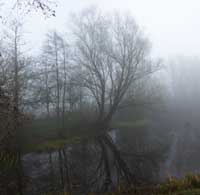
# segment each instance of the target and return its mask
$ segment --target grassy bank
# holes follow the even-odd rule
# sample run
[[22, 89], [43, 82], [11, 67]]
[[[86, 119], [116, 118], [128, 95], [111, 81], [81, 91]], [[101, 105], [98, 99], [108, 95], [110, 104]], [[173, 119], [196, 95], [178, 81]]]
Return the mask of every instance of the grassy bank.
[[[125, 194], [130, 195], [200, 195], [200, 175], [198, 175], [188, 174], [185, 178], [181, 179], [172, 178], [172, 177], [167, 180], [166, 182], [155, 186], [151, 186], [138, 188], [135, 190], [122, 189], [117, 192], [103, 193], [90, 193], [87, 195], [121, 195]], [[68, 195], [70, 194], [66, 192], [64, 193], [59, 193], [61, 192], [55, 193], [47, 193], [42, 195]], [[78, 195], [80, 194], [76, 192], [69, 195]]]

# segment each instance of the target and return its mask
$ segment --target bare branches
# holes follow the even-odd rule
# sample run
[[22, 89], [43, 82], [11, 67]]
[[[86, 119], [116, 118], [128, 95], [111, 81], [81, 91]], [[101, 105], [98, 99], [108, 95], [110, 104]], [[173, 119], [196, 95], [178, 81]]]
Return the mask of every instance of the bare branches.
[[26, 9], [27, 14], [29, 12], [33, 9], [37, 10], [41, 10], [44, 15], [47, 16], [55, 16], [55, 11], [53, 7], [55, 7], [55, 5], [56, 5], [54, 0], [16, 0], [15, 6], [13, 8], [15, 9], [16, 7], [20, 9]]
[[83, 80], [85, 87], [89, 89], [94, 98], [98, 107], [98, 120], [106, 122], [110, 121], [118, 108], [119, 104], [123, 99], [129, 88], [134, 86], [135, 81], [143, 78], [155, 72], [157, 69], [152, 66], [149, 55], [149, 42], [143, 35], [132, 17], [116, 15], [113, 17], [107, 18], [97, 11], [91, 10], [90, 11], [81, 15], [81, 19], [75, 21], [75, 31], [76, 43], [78, 54], [77, 62], [82, 68], [84, 73]]

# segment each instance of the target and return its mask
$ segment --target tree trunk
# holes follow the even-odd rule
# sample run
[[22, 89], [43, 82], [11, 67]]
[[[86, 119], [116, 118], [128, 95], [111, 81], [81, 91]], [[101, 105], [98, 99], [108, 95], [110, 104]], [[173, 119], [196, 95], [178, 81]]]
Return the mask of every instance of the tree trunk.
[[22, 170], [21, 157], [21, 153], [19, 143], [20, 143], [18, 135], [19, 135], [19, 96], [19, 76], [18, 57], [18, 47], [17, 43], [18, 33], [18, 27], [15, 27], [15, 32], [14, 30], [15, 35], [14, 44], [14, 89], [13, 106], [14, 104], [13, 111], [13, 123], [14, 129], [13, 127], [14, 133], [14, 139], [13, 141], [15, 142], [14, 145], [16, 153], [16, 155], [18, 158], [16, 170], [17, 177], [18, 191], [20, 195], [23, 195], [23, 191], [22, 176]]
[[64, 60], [63, 64], [64, 68], [63, 66], [64, 70], [64, 79], [63, 90], [62, 105], [62, 126], [64, 132], [65, 124], [65, 106], [66, 92], [67, 77], [66, 66], [66, 53], [65, 48], [63, 48], [63, 52]]

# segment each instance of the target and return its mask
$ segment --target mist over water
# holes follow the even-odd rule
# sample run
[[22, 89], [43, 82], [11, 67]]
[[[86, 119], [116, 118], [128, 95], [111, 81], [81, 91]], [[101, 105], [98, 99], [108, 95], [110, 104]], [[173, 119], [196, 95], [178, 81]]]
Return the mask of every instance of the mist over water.
[[[57, 0], [57, 5], [47, 0], [10, 0], [7, 6], [0, 5], [3, 11], [0, 15], [2, 22], [0, 32], [0, 182], [0, 194], [38, 195], [48, 193], [80, 194], [129, 193], [148, 195], [152, 190], [158, 194], [170, 194], [179, 190], [200, 190], [200, 58], [195, 56], [200, 50], [196, 34], [199, 30], [196, 23], [199, 15], [196, 9], [200, 4], [187, 3], [176, 0], [176, 4], [170, 0], [166, 3], [155, 0], [157, 7], [151, 2], [122, 0], [117, 0], [114, 6], [109, 2], [99, 2], [99, 7], [93, 6], [89, 0], [85, 2], [74, 1], [69, 3], [69, 7], [65, 9], [68, 3]], [[135, 3], [137, 10], [133, 13], [132, 7]], [[32, 32], [28, 36], [26, 33], [27, 28]], [[129, 13], [123, 11], [130, 6]], [[187, 19], [183, 25], [182, 18]], [[91, 5], [83, 9], [85, 4]], [[7, 16], [2, 13], [12, 13]]]
[[198, 155], [199, 147], [199, 127], [200, 123], [199, 119], [200, 113], [199, 99], [200, 89], [199, 81], [200, 67], [199, 58], [189, 58], [183, 57], [175, 59], [169, 66], [169, 78], [171, 77], [170, 87], [171, 89], [171, 96], [168, 103], [168, 109], [170, 116], [169, 125], [171, 129], [171, 142], [168, 153], [168, 156], [161, 171], [163, 175], [169, 176], [182, 177], [186, 174], [190, 172], [199, 172], [199, 165], [198, 167], [199, 159]]

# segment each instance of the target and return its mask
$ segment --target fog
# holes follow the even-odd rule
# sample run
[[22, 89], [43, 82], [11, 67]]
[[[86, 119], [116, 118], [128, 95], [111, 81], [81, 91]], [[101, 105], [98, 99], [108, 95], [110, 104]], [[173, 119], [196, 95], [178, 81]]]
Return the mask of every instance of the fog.
[[145, 195], [172, 194], [200, 194], [200, 159], [199, 155], [200, 145], [199, 141], [200, 137], [200, 87], [199, 83], [200, 67], [200, 42], [199, 38], [200, 30], [200, 3], [196, 0], [187, 1], [183, 0], [166, 1], [154, 0], [112, 0], [108, 1], [86, 0], [82, 1], [78, 0], [70, 1], [64, 0], [9, 0], [5, 2], [0, 0], [0, 112], [0, 194], [10, 195], [15, 194], [25, 195], [40, 194], [107, 194], [111, 193], [118, 194], [124, 193]]
[[171, 0], [163, 2], [164, 1], [154, 0], [152, 2], [145, 0], [119, 0], [115, 1], [113, 0], [109, 1], [104, 0], [100, 1], [96, 0], [87, 0], [81, 1], [77, 0], [73, 1], [65, 1], [59, 0], [57, 2], [58, 6], [56, 9], [56, 18], [51, 18], [46, 20], [34, 13], [32, 18], [27, 19], [27, 29], [31, 33], [35, 40], [41, 41], [40, 36], [45, 34], [47, 29], [52, 29], [65, 30], [66, 20], [69, 16], [70, 13], [77, 12], [84, 8], [91, 6], [96, 6], [100, 8], [105, 12], [114, 11], [127, 12], [134, 16], [136, 20], [148, 35], [152, 43], [154, 54], [160, 57], [168, 58], [171, 56], [179, 55], [190, 56], [199, 56], [200, 43], [198, 38], [200, 33], [199, 20], [200, 15], [199, 11], [200, 7], [200, 3], [196, 0], [189, 1], [185, 0]]

